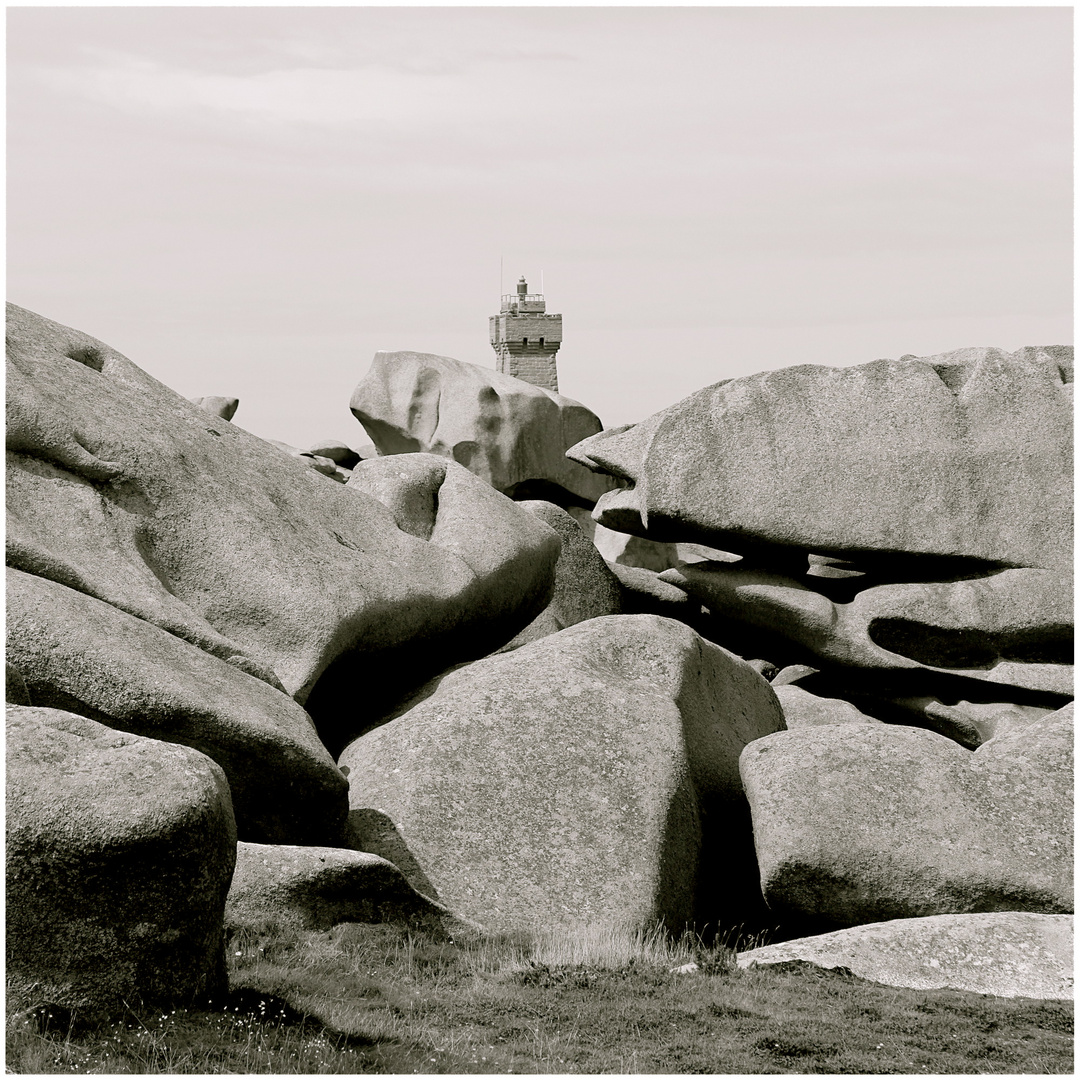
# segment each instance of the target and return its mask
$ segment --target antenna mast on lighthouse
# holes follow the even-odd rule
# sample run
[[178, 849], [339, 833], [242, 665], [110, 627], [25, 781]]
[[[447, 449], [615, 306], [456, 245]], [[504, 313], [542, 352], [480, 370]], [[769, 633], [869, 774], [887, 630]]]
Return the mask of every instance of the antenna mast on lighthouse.
[[497, 358], [497, 370], [554, 392], [558, 392], [556, 354], [562, 342], [562, 315], [548, 314], [543, 293], [530, 295], [525, 277], [520, 277], [514, 293], [501, 294], [500, 313], [489, 319], [490, 333], [489, 338]]

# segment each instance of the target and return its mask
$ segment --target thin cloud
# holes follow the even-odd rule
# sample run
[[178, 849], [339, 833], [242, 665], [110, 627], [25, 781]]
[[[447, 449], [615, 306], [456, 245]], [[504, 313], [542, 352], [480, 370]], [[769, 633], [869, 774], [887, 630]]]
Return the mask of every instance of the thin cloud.
[[[12, 8], [8, 25], [9, 283], [18, 302], [111, 341], [171, 385], [242, 396], [244, 425], [306, 446], [316, 435], [291, 434], [303, 388], [269, 395], [267, 373], [338, 369], [345, 389], [319, 407], [347, 414], [348, 391], [376, 348], [420, 348], [490, 365], [486, 322], [504, 255], [507, 275], [545, 270], [549, 294], [568, 327], [560, 362], [566, 386], [613, 422], [628, 421], [735, 370], [799, 362], [846, 363], [988, 342], [1007, 347], [1068, 337], [1071, 294], [1071, 11], [1051, 8], [415, 8]], [[275, 397], [278, 414], [254, 415], [259, 393]]]
[[67, 68], [37, 68], [36, 79], [55, 92], [91, 99], [114, 109], [137, 113], [215, 113], [249, 120], [328, 127], [397, 129], [401, 125], [432, 128], [470, 116], [479, 123], [503, 123], [513, 118], [517, 105], [506, 97], [485, 92], [505, 74], [496, 70], [478, 78], [465, 79], [445, 74], [410, 72], [384, 66], [344, 69], [300, 67], [242, 76], [217, 74], [167, 66], [147, 60], [133, 59], [109, 67]]

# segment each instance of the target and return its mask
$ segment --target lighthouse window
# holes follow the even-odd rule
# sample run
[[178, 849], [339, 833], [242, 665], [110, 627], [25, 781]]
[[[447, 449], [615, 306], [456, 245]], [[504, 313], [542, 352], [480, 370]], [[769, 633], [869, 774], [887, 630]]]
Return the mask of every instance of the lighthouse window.
[[528, 339], [529, 338], [525, 337], [522, 340], [522, 346], [527, 348], [528, 344]]
[[539, 347], [542, 348], [544, 347], [544, 338], [540, 336], [539, 341]]

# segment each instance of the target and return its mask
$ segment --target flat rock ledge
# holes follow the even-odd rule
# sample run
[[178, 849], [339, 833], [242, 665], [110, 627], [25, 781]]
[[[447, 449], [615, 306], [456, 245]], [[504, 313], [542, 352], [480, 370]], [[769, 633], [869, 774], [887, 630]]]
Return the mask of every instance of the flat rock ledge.
[[799, 961], [828, 969], [845, 968], [857, 977], [891, 986], [915, 989], [953, 989], [998, 996], [1058, 1000], [1073, 1000], [1073, 916], [1020, 912], [992, 912], [893, 920], [752, 949], [737, 955], [739, 968]]

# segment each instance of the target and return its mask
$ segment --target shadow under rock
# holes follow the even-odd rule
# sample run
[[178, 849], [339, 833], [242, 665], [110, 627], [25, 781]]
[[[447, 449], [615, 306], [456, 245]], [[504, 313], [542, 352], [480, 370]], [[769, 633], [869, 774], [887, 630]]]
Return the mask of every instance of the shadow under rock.
[[312, 718], [321, 741], [336, 760], [349, 743], [389, 721], [434, 692], [440, 678], [455, 669], [493, 654], [543, 611], [550, 599], [550, 592], [535, 595], [517, 611], [516, 616], [493, 619], [487, 625], [474, 625], [443, 630], [426, 638], [415, 637], [389, 648], [366, 651], [357, 648], [341, 655], [325, 669], [302, 704]]
[[711, 813], [704, 807], [702, 814], [702, 842], [696, 888], [695, 921], [696, 932], [708, 946], [718, 939], [737, 947], [747, 940], [773, 939], [779, 919], [767, 904], [761, 892], [759, 868], [755, 849], [749, 808], [748, 804], [738, 807], [719, 807]]
[[346, 827], [346, 843], [356, 850], [377, 855], [396, 865], [413, 889], [430, 899], [438, 902], [440, 898], [437, 890], [428, 878], [408, 847], [394, 823], [387, 814], [374, 809], [362, 808], [350, 811]]
[[552, 503], [564, 509], [576, 507], [591, 511], [595, 505], [594, 501], [575, 494], [562, 486], [551, 481], [537, 478], [522, 481], [514, 485], [504, 493], [514, 501], [524, 501], [539, 500]]
[[370, 1048], [382, 1043], [398, 1041], [391, 1038], [376, 1038], [342, 1031], [327, 1023], [315, 1014], [304, 1012], [295, 1008], [284, 998], [264, 992], [252, 987], [238, 986], [231, 989], [227, 995], [209, 998], [200, 1003], [200, 1007], [208, 1011], [249, 1017], [260, 1022], [282, 1027], [297, 1027], [306, 1029], [312, 1034], [324, 1034], [335, 1043], [337, 1049], [354, 1048]]
[[1072, 664], [1074, 654], [1073, 625], [1061, 623], [993, 632], [973, 627], [946, 628], [900, 617], [878, 617], [871, 620], [867, 629], [868, 636], [876, 645], [930, 667], [940, 668], [989, 669], [1001, 661], [1023, 663]]
[[427, 695], [427, 684], [463, 662], [461, 657], [450, 654], [444, 643], [432, 642], [426, 649], [413, 643], [399, 649], [366, 653], [352, 652], [341, 656], [329, 666], [312, 689], [304, 705], [316, 726], [319, 737], [335, 761], [351, 742], [397, 716]]

